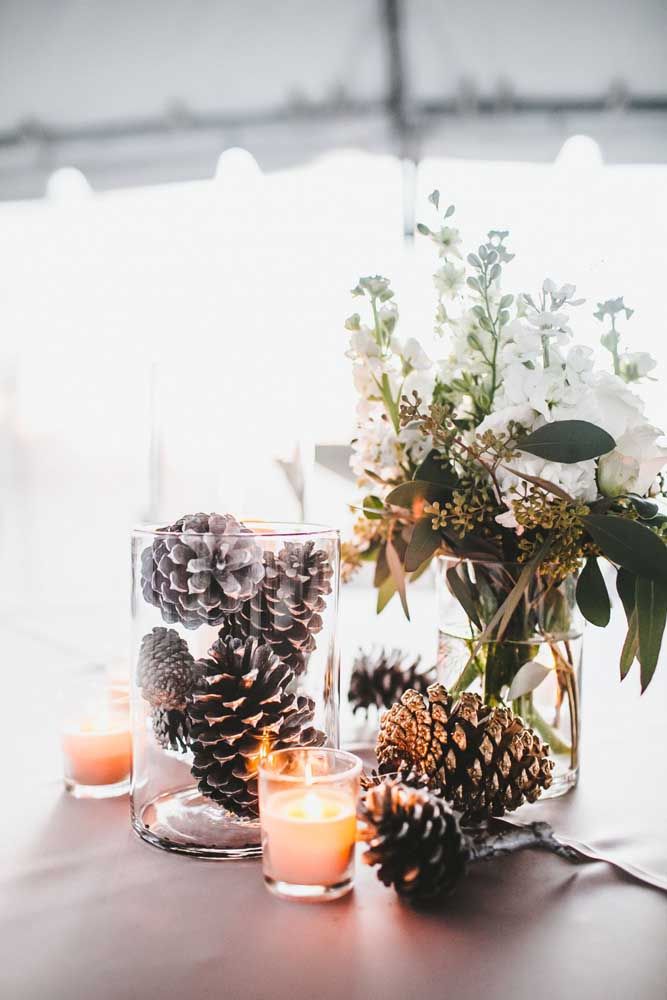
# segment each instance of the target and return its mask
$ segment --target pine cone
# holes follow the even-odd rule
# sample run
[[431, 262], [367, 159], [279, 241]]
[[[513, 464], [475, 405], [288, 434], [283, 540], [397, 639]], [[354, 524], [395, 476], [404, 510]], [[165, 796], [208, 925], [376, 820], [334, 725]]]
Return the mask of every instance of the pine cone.
[[424, 788], [407, 785], [399, 779], [386, 779], [363, 794], [359, 811], [362, 839], [368, 843], [368, 850], [361, 856], [367, 865], [378, 865], [378, 878], [387, 886], [393, 885], [400, 896], [417, 905], [436, 901], [452, 890], [465, 871], [468, 858], [467, 838], [462, 834], [457, 817], [445, 800]]
[[470, 821], [515, 810], [525, 801], [534, 802], [552, 783], [553, 760], [549, 757], [549, 747], [507, 707], [489, 708], [476, 693], [464, 693], [455, 701], [442, 685], [434, 684], [428, 688], [428, 701], [416, 691], [407, 691], [382, 719], [376, 747], [380, 770], [385, 773], [409, 769], [428, 775], [431, 782], [442, 787], [446, 799]]
[[160, 608], [164, 620], [171, 624], [180, 622], [188, 628], [196, 628], [203, 623], [213, 625], [220, 623], [226, 615], [237, 612], [244, 603], [256, 594], [263, 575], [262, 550], [251, 531], [230, 515], [200, 514], [183, 516], [172, 525], [159, 530], [166, 533], [163, 538], [157, 538], [141, 554], [141, 585], [145, 601]]
[[276, 656], [269, 645], [260, 645], [256, 639], [224, 638], [215, 643], [207, 658], [197, 662], [199, 673], [189, 698], [187, 711], [190, 727], [190, 742], [194, 757], [192, 772], [199, 780], [200, 791], [237, 815], [251, 817], [258, 816], [257, 769], [260, 755], [292, 746], [321, 746], [326, 740], [325, 734], [313, 727], [314, 703], [310, 698], [296, 695], [287, 689], [294, 680], [294, 672]]
[[315, 635], [322, 629], [321, 611], [326, 607], [325, 596], [331, 593], [331, 580], [333, 573], [325, 552], [321, 550], [315, 551], [313, 541], [302, 543], [287, 542], [276, 557], [271, 551], [264, 554], [264, 578], [256, 595], [242, 605], [238, 612], [226, 619], [220, 632], [221, 638], [232, 637], [244, 640], [253, 637], [269, 645], [280, 659], [297, 675], [305, 671], [309, 657], [316, 645]]
[[189, 728], [187, 716], [181, 711], [177, 709], [155, 709], [152, 716], [152, 727], [158, 745], [165, 749], [169, 749], [185, 753], [188, 748]]
[[353, 714], [363, 709], [367, 714], [372, 705], [378, 709], [391, 707], [407, 689], [413, 689], [422, 694], [426, 693], [428, 686], [435, 679], [435, 668], [425, 671], [419, 672], [420, 657], [409, 663], [407, 654], [397, 648], [387, 652], [382, 647], [378, 653], [359, 651], [354, 663], [349, 686], [348, 699], [353, 707]]
[[192, 686], [194, 659], [189, 652], [187, 644], [174, 629], [156, 627], [142, 638], [137, 669], [137, 680], [144, 697], [153, 707], [167, 710], [172, 709], [184, 709], [187, 694]]

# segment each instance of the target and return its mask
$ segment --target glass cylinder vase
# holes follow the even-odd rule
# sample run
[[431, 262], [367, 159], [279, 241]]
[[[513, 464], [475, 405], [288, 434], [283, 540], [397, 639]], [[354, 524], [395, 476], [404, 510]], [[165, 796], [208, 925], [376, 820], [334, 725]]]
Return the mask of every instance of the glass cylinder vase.
[[133, 761], [131, 785], [131, 808], [133, 828], [145, 841], [168, 850], [208, 858], [252, 857], [261, 854], [257, 772], [260, 759], [281, 748], [339, 746], [339, 669], [336, 635], [339, 576], [339, 532], [315, 525], [239, 521], [230, 515], [186, 515], [170, 526], [138, 528], [132, 536], [132, 709]]
[[458, 559], [443, 556], [436, 559], [436, 582], [438, 617], [438, 679], [454, 694], [475, 690], [489, 706], [508, 705], [548, 744], [555, 763], [552, 786], [543, 794], [547, 797], [561, 795], [577, 784], [579, 769], [581, 672], [583, 645], [583, 620], [575, 603], [576, 573], [558, 582], [534, 573], [509, 619], [500, 640], [484, 638], [482, 634], [512, 590], [525, 567], [520, 564]]

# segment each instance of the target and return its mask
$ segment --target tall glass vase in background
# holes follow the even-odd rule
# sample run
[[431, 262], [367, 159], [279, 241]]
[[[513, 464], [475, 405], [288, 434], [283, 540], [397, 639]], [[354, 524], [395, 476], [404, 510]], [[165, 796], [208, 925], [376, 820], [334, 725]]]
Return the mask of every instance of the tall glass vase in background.
[[151, 844], [173, 851], [209, 858], [249, 857], [262, 852], [258, 814], [257, 768], [262, 756], [283, 748], [339, 745], [339, 669], [336, 639], [339, 568], [339, 532], [308, 524], [241, 523], [229, 515], [191, 515], [163, 528], [153, 527], [135, 530], [132, 540], [132, 711], [133, 763], [131, 785], [132, 824], [139, 835]]
[[583, 621], [575, 603], [576, 575], [572, 575], [557, 584], [536, 573], [510, 618], [501, 641], [480, 640], [480, 636], [510, 592], [524, 565], [439, 557], [436, 561], [438, 624], [438, 677], [452, 693], [474, 690], [490, 705], [508, 705], [549, 744], [555, 763], [553, 784], [545, 796], [560, 796], [576, 784], [579, 771], [581, 670], [583, 644]]

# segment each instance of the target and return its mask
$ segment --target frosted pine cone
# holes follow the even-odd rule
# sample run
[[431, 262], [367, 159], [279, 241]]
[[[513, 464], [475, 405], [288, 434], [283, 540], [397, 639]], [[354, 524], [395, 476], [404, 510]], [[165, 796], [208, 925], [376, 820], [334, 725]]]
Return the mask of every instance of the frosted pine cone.
[[160, 608], [164, 620], [172, 624], [180, 622], [188, 628], [195, 628], [202, 624], [216, 625], [227, 615], [237, 612], [244, 602], [255, 596], [264, 574], [261, 548], [251, 531], [229, 514], [199, 514], [183, 516], [172, 525], [160, 530], [165, 533], [141, 553], [141, 582], [143, 595], [147, 602]]

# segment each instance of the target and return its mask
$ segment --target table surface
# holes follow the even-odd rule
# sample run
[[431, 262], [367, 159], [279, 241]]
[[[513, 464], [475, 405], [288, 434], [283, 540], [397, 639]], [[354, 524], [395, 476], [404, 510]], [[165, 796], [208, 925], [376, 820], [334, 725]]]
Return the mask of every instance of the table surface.
[[[59, 672], [83, 654], [65, 642], [62, 622], [38, 633], [15, 616], [3, 629], [5, 656], [4, 746], [0, 852], [0, 996], [9, 1000], [62, 1000], [82, 997], [109, 1000], [317, 998], [473, 998], [538, 997], [542, 1000], [632, 995], [633, 1000], [663, 1000], [667, 994], [667, 895], [634, 884], [600, 863], [575, 868], [549, 855], [533, 852], [475, 866], [458, 891], [439, 912], [413, 913], [377, 881], [373, 870], [359, 864], [355, 892], [337, 902], [315, 905], [287, 903], [270, 896], [263, 886], [260, 862], [205, 862], [172, 855], [144, 844], [130, 831], [127, 799], [79, 802], [64, 794], [59, 778], [51, 696]], [[663, 663], [649, 692], [640, 698], [636, 676], [618, 683], [617, 658], [620, 636], [614, 629], [587, 633], [583, 706], [582, 779], [574, 793], [520, 810], [520, 819], [547, 819], [557, 830], [623, 859], [667, 876], [667, 803], [664, 774], [667, 663]], [[341, 627], [344, 657], [361, 642], [390, 638], [429, 651], [433, 641], [431, 595], [419, 592], [410, 629], [391, 608], [387, 620], [372, 619], [370, 593], [354, 588], [344, 592]]]

